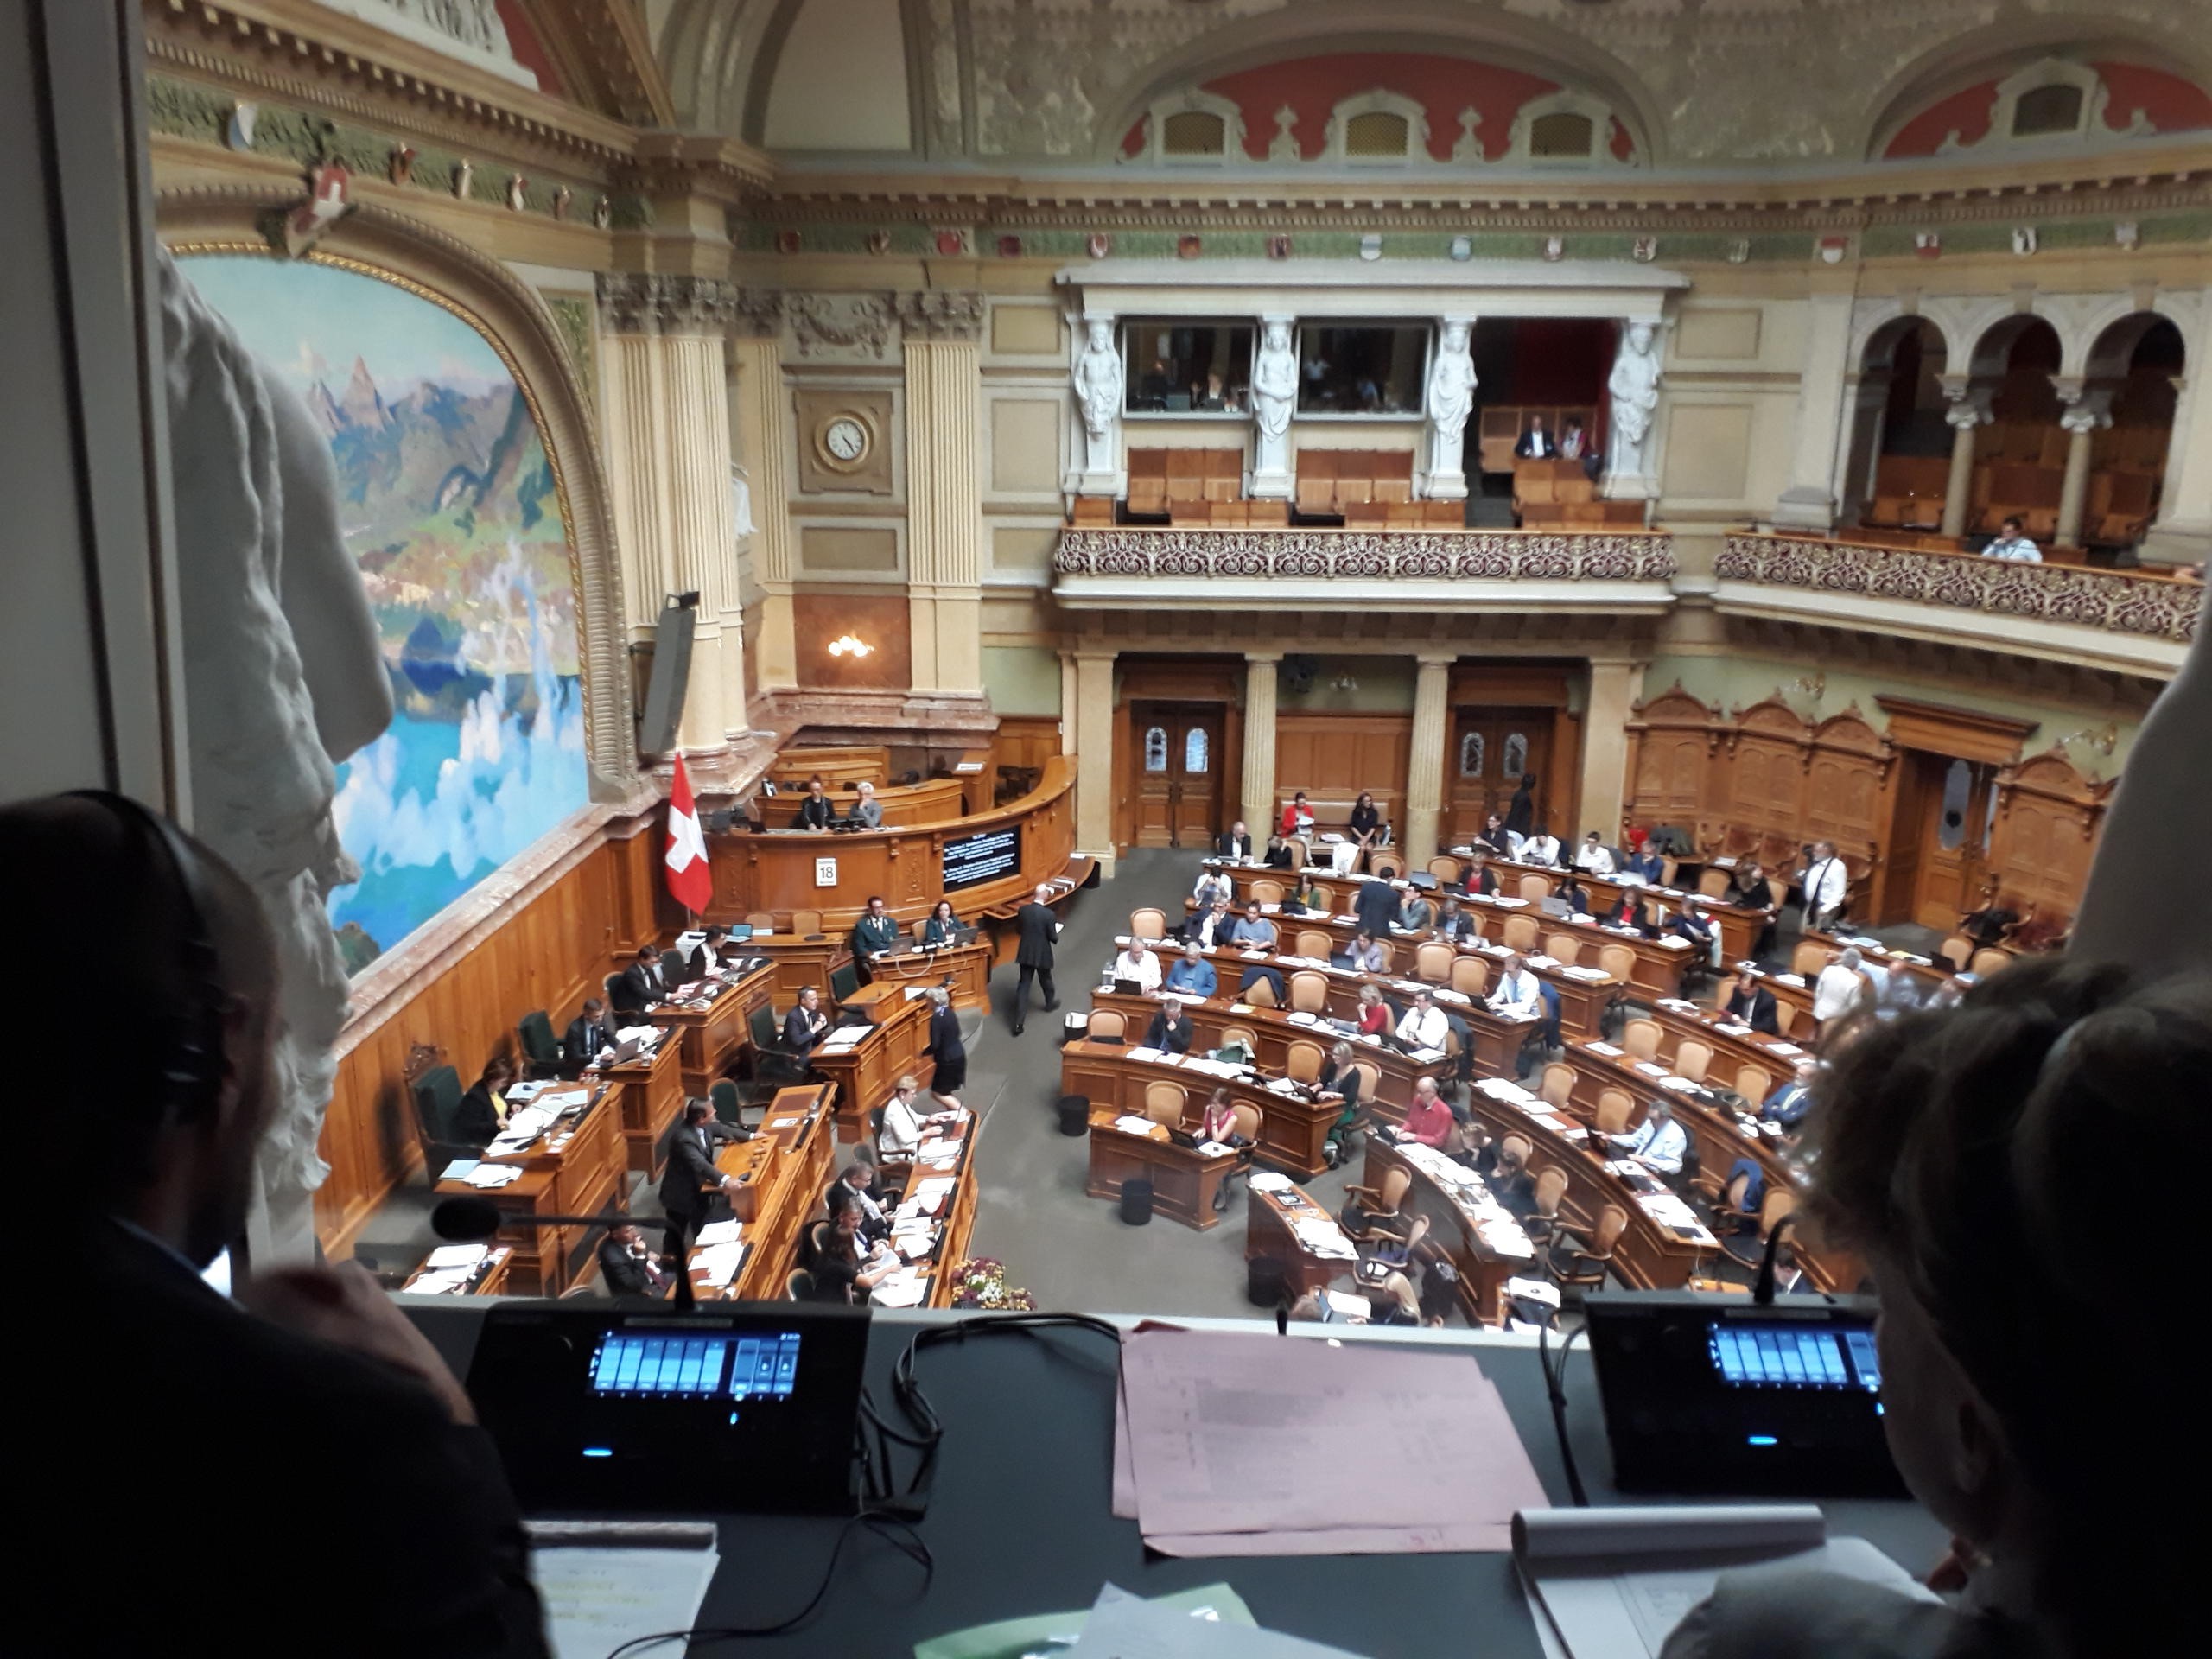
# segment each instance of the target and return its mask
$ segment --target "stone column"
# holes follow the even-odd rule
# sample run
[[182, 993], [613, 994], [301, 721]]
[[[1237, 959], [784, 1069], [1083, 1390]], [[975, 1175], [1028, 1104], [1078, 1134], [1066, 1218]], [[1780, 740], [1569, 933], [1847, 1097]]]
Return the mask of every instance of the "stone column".
[[1276, 818], [1276, 733], [1278, 666], [1282, 652], [1246, 652], [1241, 813], [1255, 839], [1255, 847], [1262, 843]]
[[1616, 842], [1621, 833], [1628, 748], [1626, 722], [1640, 692], [1643, 664], [1634, 660], [1591, 660], [1590, 691], [1585, 711], [1580, 823], [1565, 827], [1553, 826], [1564, 842], [1580, 839], [1580, 833], [1595, 829], [1607, 842]]
[[1660, 493], [1656, 460], [1658, 442], [1656, 409], [1660, 393], [1662, 322], [1656, 316], [1626, 319], [1607, 385], [1611, 400], [1605, 474], [1600, 493], [1607, 499], [1651, 499]]
[[1877, 369], [1847, 378], [1846, 398], [1851, 414], [1838, 438], [1839, 491], [1836, 521], [1842, 525], [1858, 525], [1874, 494], [1891, 378], [1889, 369]]
[[688, 753], [715, 758], [727, 753], [732, 735], [747, 732], [741, 628], [724, 626], [725, 608], [735, 603], [739, 579], [728, 469], [730, 448], [723, 340], [735, 307], [736, 289], [715, 279], [667, 274], [611, 273], [598, 278], [602, 332], [609, 337], [607, 389], [608, 456], [633, 639], [650, 628], [670, 593], [697, 592], [691, 659], [677, 741]]
[[2088, 486], [2094, 432], [2111, 424], [2110, 407], [2115, 389], [2087, 385], [2080, 378], [2052, 376], [2052, 382], [2063, 406], [2059, 423], [2069, 436], [2054, 545], [2080, 547]]
[[1073, 655], [1075, 719], [1072, 727], [1078, 769], [1076, 787], [1076, 842], [1078, 850], [1097, 859], [1109, 877], [1115, 863], [1114, 809], [1116, 769], [1114, 750], [1114, 652], [1078, 650]]
[[906, 474], [908, 499], [908, 587], [913, 688], [917, 692], [981, 697], [980, 610], [982, 531], [980, 456], [982, 416], [979, 339], [985, 308], [978, 293], [928, 290], [899, 296], [896, 308], [904, 331]]
[[1790, 481], [1776, 500], [1772, 521], [1778, 526], [1827, 531], [1834, 524], [1838, 494], [1834, 474], [1849, 354], [1853, 294], [1844, 290], [1808, 295], [1805, 353], [1801, 366]]
[[1402, 846], [1410, 868], [1421, 869], [1439, 850], [1444, 757], [1448, 741], [1450, 671], [1456, 657], [1451, 653], [1419, 654], [1406, 785]]
[[1058, 652], [1060, 665], [1060, 753], [1065, 754], [1077, 753], [1077, 738], [1079, 714], [1079, 681], [1075, 653], [1066, 651]]
[[2157, 518], [2148, 531], [2142, 550], [2147, 557], [2163, 563], [2202, 563], [2212, 555], [2212, 302], [2208, 296], [2160, 293], [2160, 310], [2180, 323], [2184, 338], [2183, 376], [2174, 380], [2177, 397]]
[[732, 347], [736, 380], [737, 449], [750, 475], [754, 570], [762, 589], [762, 612], [756, 646], [755, 677], [763, 690], [797, 686], [793, 598], [796, 564], [790, 514], [793, 442], [791, 407], [782, 371], [780, 342], [781, 296], [772, 291], [740, 292], [734, 315]]
[[1944, 416], [1955, 433], [1941, 528], [1942, 535], [1955, 537], [1963, 535], [1969, 507], [1976, 428], [1991, 421], [1993, 387], [1972, 382], [1967, 377], [1944, 375], [1940, 384], [1949, 405]]

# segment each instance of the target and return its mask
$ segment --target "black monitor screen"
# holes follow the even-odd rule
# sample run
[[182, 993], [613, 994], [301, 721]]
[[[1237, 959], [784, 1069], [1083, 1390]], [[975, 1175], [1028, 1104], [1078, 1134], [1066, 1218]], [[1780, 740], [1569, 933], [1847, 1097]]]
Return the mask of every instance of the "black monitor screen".
[[1016, 874], [1020, 867], [1019, 832], [1012, 829], [986, 831], [944, 842], [943, 858], [943, 890], [949, 893]]

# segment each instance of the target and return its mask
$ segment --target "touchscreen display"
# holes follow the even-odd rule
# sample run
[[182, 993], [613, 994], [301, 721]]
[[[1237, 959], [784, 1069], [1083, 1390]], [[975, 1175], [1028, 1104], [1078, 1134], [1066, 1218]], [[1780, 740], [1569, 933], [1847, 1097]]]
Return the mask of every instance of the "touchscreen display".
[[799, 1333], [709, 1333], [615, 1330], [601, 1336], [590, 1365], [590, 1392], [600, 1398], [778, 1400], [790, 1398], [794, 1389], [800, 1343]]
[[1714, 1322], [1707, 1326], [1712, 1362], [1722, 1382], [1731, 1386], [1822, 1389], [1853, 1389], [1878, 1393], [1879, 1369], [1872, 1329], [1777, 1323]]

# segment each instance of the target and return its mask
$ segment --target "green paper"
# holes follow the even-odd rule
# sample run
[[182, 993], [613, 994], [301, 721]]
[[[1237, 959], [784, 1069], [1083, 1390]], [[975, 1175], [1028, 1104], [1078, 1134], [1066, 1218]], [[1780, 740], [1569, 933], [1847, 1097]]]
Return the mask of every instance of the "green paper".
[[[913, 1659], [1022, 1659], [1022, 1656], [1072, 1643], [1081, 1632], [1090, 1611], [1087, 1608], [1058, 1613], [1010, 1619], [953, 1632], [915, 1644]], [[1252, 1627], [1257, 1623], [1237, 1593], [1224, 1582], [1152, 1599], [1156, 1605], [1194, 1612], [1211, 1608], [1222, 1623]]]

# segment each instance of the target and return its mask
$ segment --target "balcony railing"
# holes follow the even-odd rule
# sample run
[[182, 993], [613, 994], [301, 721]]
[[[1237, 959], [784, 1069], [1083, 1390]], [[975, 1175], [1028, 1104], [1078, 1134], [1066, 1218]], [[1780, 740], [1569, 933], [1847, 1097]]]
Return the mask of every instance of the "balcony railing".
[[1143, 577], [1207, 580], [1336, 579], [1376, 582], [1666, 582], [1678, 571], [1670, 537], [1662, 531], [1246, 528], [1071, 527], [1061, 531], [1054, 568], [1062, 577]]
[[1724, 605], [1732, 582], [1804, 589], [1821, 594], [1943, 607], [2069, 628], [2099, 630], [2185, 646], [2195, 638], [2203, 587], [2196, 582], [2136, 571], [2118, 571], [2058, 563], [2023, 563], [1961, 553], [1916, 550], [1778, 534], [1730, 533], [1713, 568]]

